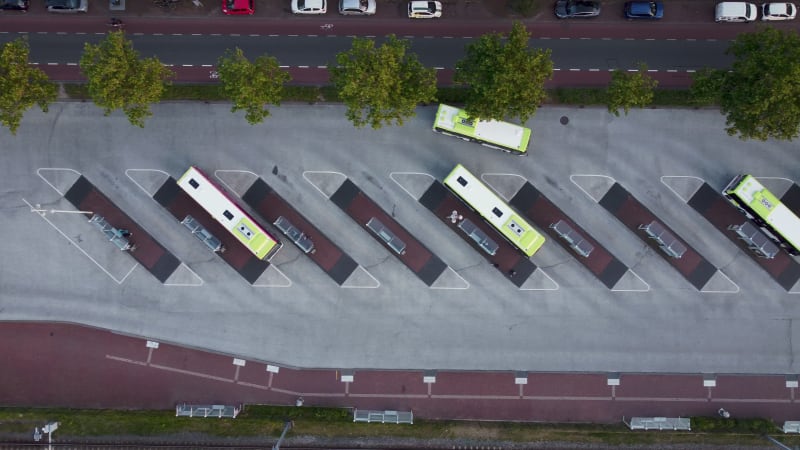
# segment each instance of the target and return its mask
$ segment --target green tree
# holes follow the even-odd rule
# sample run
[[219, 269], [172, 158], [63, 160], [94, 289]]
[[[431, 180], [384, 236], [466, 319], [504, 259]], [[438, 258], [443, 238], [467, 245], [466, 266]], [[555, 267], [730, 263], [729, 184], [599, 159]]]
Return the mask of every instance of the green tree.
[[726, 116], [726, 130], [729, 135], [737, 135], [742, 139], [765, 140], [771, 138], [783, 140], [792, 140], [800, 135], [800, 51], [800, 37], [795, 30], [783, 30], [767, 27], [755, 32], [739, 34], [729, 47], [727, 53], [734, 56], [734, 61], [730, 70], [705, 70], [695, 74], [692, 90], [699, 103], [717, 99], [721, 110]]
[[614, 70], [611, 75], [612, 78], [606, 92], [608, 105], [608, 111], [618, 117], [620, 116], [619, 110], [622, 108], [626, 116], [632, 106], [642, 108], [652, 103], [654, 96], [654, 89], [658, 86], [658, 81], [647, 75], [647, 64], [641, 63], [638, 68], [638, 71], [632, 72], [620, 70]]
[[279, 105], [282, 99], [284, 84], [291, 80], [291, 76], [280, 68], [276, 57], [260, 56], [252, 63], [245, 57], [241, 49], [237, 48], [233, 51], [228, 50], [225, 55], [219, 59], [217, 69], [224, 94], [233, 102], [231, 113], [244, 109], [246, 121], [251, 124], [261, 123], [271, 112], [264, 106], [268, 104]]
[[156, 57], [141, 59], [122, 31], [110, 32], [105, 39], [95, 46], [86, 42], [80, 62], [80, 68], [88, 80], [88, 91], [94, 102], [108, 115], [114, 110], [121, 109], [126, 115], [131, 123], [140, 127], [144, 127], [144, 120], [152, 115], [150, 104], [160, 101], [173, 71], [166, 67]]
[[338, 91], [339, 97], [347, 107], [347, 117], [357, 128], [369, 124], [375, 129], [394, 123], [401, 126], [405, 119], [415, 115], [415, 109], [418, 104], [434, 101], [436, 94], [436, 75], [434, 69], [424, 67], [418, 60], [417, 56], [409, 51], [410, 43], [405, 40], [399, 40], [391, 34], [379, 48], [372, 39], [354, 38], [350, 50], [337, 54], [335, 67], [330, 68], [331, 80]]
[[552, 77], [553, 69], [550, 50], [532, 49], [528, 48], [529, 34], [523, 24], [515, 22], [507, 38], [502, 33], [493, 33], [482, 36], [466, 48], [466, 58], [457, 63], [454, 79], [455, 83], [466, 84], [468, 89], [465, 108], [470, 115], [487, 119], [503, 120], [507, 117], [518, 117], [523, 123], [534, 115], [539, 106], [546, 98], [544, 82]]
[[29, 45], [22, 39], [18, 39], [5, 44], [0, 55], [0, 124], [8, 128], [12, 134], [16, 134], [24, 112], [37, 104], [43, 112], [47, 112], [49, 104], [57, 98], [57, 86], [49, 80], [47, 76], [42, 70], [29, 66]]

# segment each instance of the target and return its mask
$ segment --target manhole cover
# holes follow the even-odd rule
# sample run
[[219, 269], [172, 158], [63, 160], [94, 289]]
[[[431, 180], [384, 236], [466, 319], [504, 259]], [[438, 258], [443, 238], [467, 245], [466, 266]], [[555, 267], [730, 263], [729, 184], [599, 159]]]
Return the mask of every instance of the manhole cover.
[[560, 123], [563, 125], [567, 125], [569, 122], [569, 118], [566, 116], [562, 116], [560, 119]]

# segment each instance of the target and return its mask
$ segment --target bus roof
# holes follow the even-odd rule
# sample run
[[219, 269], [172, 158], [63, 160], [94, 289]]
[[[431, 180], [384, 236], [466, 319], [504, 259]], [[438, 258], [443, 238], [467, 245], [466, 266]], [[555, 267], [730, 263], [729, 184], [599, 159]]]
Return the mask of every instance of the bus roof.
[[[266, 258], [277, 244], [277, 240], [272, 239], [262, 228], [233, 202], [201, 171], [194, 166], [190, 167], [177, 182], [179, 186], [216, 220], [228, 230], [241, 242], [250, 249], [261, 259]], [[190, 180], [197, 182], [197, 187], [190, 185]], [[225, 213], [228, 213], [230, 217], [226, 217]]]
[[526, 153], [532, 131], [525, 127], [507, 122], [492, 120], [486, 121], [470, 118], [466, 111], [444, 104], [440, 104], [436, 117], [435, 126], [454, 131], [460, 134], [474, 137], [484, 141], [515, 149]]
[[750, 208], [758, 214], [796, 248], [800, 248], [800, 219], [773, 194], [760, 183], [757, 179], [750, 175], [743, 176], [740, 182], [733, 190], [741, 199], [747, 203]]
[[[450, 187], [466, 202], [499, 231], [522, 250], [526, 255], [531, 256], [544, 244], [545, 240], [541, 234], [519, 215], [487, 186], [459, 163], [445, 179], [445, 184]], [[466, 185], [461, 184], [457, 180], [458, 176], [465, 179]]]

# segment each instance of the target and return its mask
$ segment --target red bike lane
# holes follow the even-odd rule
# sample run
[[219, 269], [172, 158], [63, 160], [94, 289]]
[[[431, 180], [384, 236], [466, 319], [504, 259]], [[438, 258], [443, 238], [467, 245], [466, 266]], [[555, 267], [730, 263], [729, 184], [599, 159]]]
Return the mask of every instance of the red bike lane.
[[800, 417], [795, 391], [784, 375], [688, 374], [518, 373], [510, 371], [351, 370], [338, 368], [301, 369], [162, 343], [83, 326], [57, 323], [0, 322], [0, 339], [4, 344], [0, 352], [5, 367], [0, 372], [0, 403], [9, 406], [94, 408], [170, 409], [179, 403], [216, 404], [274, 404], [293, 405], [300, 396], [306, 405], [385, 410], [412, 410], [417, 418], [612, 423], [631, 416], [660, 417], [712, 416], [722, 406], [735, 417], [764, 417], [778, 423]]

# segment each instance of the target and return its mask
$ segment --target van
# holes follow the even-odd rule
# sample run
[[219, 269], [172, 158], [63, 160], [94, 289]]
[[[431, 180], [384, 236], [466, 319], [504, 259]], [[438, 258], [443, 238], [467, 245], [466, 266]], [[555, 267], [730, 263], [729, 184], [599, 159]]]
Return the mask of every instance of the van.
[[743, 2], [721, 2], [716, 5], [715, 16], [715, 22], [750, 22], [755, 20], [757, 16], [757, 9], [755, 4]]

